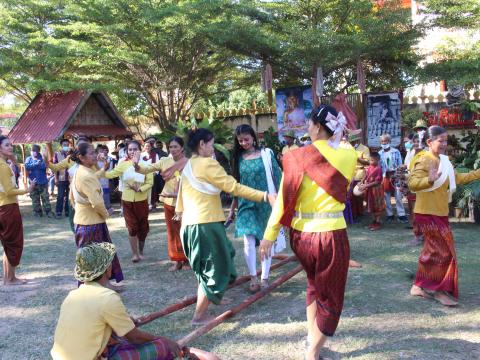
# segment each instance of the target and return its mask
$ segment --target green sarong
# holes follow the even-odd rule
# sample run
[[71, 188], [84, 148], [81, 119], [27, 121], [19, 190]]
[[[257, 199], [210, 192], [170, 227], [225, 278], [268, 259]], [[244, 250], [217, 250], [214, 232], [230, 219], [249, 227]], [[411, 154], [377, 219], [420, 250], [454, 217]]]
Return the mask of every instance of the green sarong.
[[224, 225], [221, 221], [214, 223], [208, 223], [184, 226], [182, 237], [182, 244], [186, 255], [200, 285], [209, 301], [215, 304], [220, 303], [229, 284], [235, 281], [237, 275], [234, 262], [235, 251], [232, 244], [226, 234]]

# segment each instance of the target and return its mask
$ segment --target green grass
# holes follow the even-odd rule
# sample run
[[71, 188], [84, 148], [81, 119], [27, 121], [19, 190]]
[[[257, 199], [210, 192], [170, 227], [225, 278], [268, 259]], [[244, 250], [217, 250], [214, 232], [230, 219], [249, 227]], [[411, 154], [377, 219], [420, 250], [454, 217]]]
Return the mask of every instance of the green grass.
[[[351, 269], [349, 273], [344, 310], [336, 336], [330, 340], [324, 354], [334, 359], [480, 359], [480, 292], [479, 288], [480, 254], [478, 247], [478, 225], [462, 223], [453, 225], [460, 269], [460, 307], [449, 309], [431, 301], [409, 297], [411, 273], [415, 272], [419, 249], [406, 246], [412, 232], [399, 224], [389, 225], [375, 233], [368, 232], [363, 225], [355, 225], [349, 229], [352, 257], [365, 265], [362, 269]], [[25, 247], [19, 274], [36, 279], [41, 285], [38, 289], [29, 291], [6, 291], [0, 288], [0, 359], [48, 359], [60, 306], [67, 293], [76, 287], [72, 274], [75, 250], [74, 241], [66, 220], [34, 219], [27, 201], [21, 204], [24, 217]], [[214, 352], [223, 359], [303, 359], [303, 343], [306, 333], [304, 302], [306, 279], [302, 272], [258, 302], [190, 345]], [[168, 262], [163, 214], [157, 212], [150, 216], [151, 229], [146, 246], [147, 260], [135, 265], [130, 262], [130, 252], [123, 219], [118, 217], [109, 220], [108, 224], [113, 241], [117, 246], [126, 281], [126, 290], [121, 296], [132, 316], [140, 316], [160, 309], [196, 292], [196, 280], [191, 272], [168, 273]], [[190, 307], [144, 326], [149, 331], [178, 340], [191, 331], [190, 322], [194, 307]], [[244, 274], [246, 270], [242, 253], [242, 240], [234, 239], [234, 245], [237, 250], [236, 263], [239, 274]], [[227, 292], [235, 305], [247, 296], [245, 286]], [[226, 305], [211, 308], [216, 313], [226, 310]], [[272, 279], [285, 270], [280, 269], [272, 273]], [[294, 263], [284, 267], [291, 269]]]

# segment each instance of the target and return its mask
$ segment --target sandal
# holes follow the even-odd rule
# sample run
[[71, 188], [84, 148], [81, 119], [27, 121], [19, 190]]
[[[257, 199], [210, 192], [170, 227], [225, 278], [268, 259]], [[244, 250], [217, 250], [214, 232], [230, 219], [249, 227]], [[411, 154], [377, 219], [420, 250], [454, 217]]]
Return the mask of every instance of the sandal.
[[268, 279], [262, 279], [260, 285], [261, 290], [268, 288], [270, 285]]
[[255, 277], [256, 278], [252, 278], [249, 285], [249, 292], [254, 293], [258, 292], [260, 289], [260, 285], [257, 278]]

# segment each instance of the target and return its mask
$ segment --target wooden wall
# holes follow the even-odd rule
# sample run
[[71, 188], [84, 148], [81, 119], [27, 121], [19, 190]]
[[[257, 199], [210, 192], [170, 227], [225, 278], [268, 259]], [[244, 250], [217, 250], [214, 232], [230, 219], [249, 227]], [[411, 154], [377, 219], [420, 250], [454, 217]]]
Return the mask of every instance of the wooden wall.
[[73, 122], [73, 126], [86, 125], [108, 125], [112, 124], [112, 121], [108, 115], [100, 105], [93, 95], [89, 97], [89, 98], [78, 114], [76, 116]]

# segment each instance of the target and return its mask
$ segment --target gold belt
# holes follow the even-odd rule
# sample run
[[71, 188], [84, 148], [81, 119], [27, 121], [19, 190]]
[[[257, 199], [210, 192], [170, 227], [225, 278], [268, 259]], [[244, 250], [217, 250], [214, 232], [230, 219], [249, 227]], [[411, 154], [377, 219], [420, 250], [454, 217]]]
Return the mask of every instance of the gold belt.
[[334, 212], [314, 213], [303, 213], [295, 211], [294, 216], [299, 219], [336, 219], [343, 218], [343, 212]]

